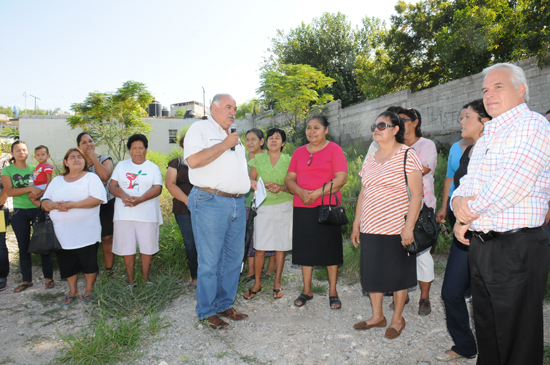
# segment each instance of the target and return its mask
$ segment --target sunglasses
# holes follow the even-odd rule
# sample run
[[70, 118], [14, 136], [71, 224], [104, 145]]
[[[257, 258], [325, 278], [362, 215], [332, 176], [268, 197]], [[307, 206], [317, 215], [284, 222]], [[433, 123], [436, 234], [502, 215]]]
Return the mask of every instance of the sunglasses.
[[307, 166], [310, 166], [312, 162], [313, 157], [313, 153], [311, 153], [309, 159], [307, 163]]
[[387, 128], [391, 128], [395, 127], [395, 125], [382, 122], [379, 123], [371, 125], [371, 131], [374, 132], [377, 127], [379, 131], [383, 131]]

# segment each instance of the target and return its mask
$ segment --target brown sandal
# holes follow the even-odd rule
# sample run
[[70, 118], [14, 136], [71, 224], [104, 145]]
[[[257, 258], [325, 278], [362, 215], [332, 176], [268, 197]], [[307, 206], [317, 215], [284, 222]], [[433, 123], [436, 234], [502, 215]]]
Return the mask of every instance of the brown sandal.
[[51, 289], [55, 287], [55, 283], [53, 279], [49, 280], [50, 281], [46, 280], [45, 283], [45, 289]]
[[28, 288], [33, 286], [33, 285], [32, 281], [31, 283], [23, 283], [18, 286], [14, 289], [14, 292], [18, 293], [24, 291]]

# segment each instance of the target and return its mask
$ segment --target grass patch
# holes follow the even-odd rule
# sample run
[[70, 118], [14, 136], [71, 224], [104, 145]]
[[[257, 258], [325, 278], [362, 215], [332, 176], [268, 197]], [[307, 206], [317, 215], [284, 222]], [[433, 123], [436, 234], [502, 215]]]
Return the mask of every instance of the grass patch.
[[15, 363], [16, 362], [13, 358], [9, 357], [4, 357], [6, 358], [0, 359], [0, 365], [8, 364], [12, 363]]
[[339, 277], [345, 279], [348, 285], [352, 285], [360, 281], [360, 248], [355, 248], [349, 239], [344, 239], [343, 246], [343, 252], [344, 262], [339, 268]]
[[328, 288], [326, 285], [322, 284], [312, 284], [312, 292], [319, 295], [324, 295], [327, 293], [328, 289]]
[[127, 283], [117, 280], [101, 282], [95, 286], [91, 302], [94, 307], [101, 308], [105, 315], [115, 318], [139, 315], [146, 313], [154, 313], [163, 309], [170, 303], [185, 291], [183, 287], [179, 285], [171, 271], [168, 271], [156, 274], [151, 278], [155, 285], [146, 285], [138, 280], [135, 280], [138, 284], [129, 290], [126, 289]]
[[313, 276], [316, 280], [323, 281], [328, 281], [328, 272], [326, 268], [327, 267], [316, 267], [313, 272]]
[[34, 293], [32, 297], [33, 300], [41, 302], [44, 304], [51, 304], [59, 302], [59, 299], [65, 296], [65, 293], [61, 292], [57, 292], [59, 293]]
[[63, 335], [58, 333], [67, 346], [63, 351], [58, 360], [63, 363], [77, 364], [81, 365], [94, 364], [110, 364], [122, 361], [128, 362], [138, 348], [143, 335], [143, 330], [141, 324], [143, 318], [139, 318], [128, 321], [118, 321], [114, 320], [109, 323], [104, 316], [100, 313], [99, 317], [91, 325], [92, 331], [88, 332], [84, 330], [79, 335]]
[[60, 305], [59, 307], [49, 310], [46, 311], [42, 313], [42, 316], [51, 316], [55, 314], [59, 314], [59, 313], [62, 309], [62, 307]]

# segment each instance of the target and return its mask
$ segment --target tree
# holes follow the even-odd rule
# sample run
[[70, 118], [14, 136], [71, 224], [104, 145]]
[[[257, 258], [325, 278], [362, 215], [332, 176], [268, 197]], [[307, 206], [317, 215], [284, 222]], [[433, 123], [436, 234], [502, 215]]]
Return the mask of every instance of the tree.
[[13, 117], [13, 109], [9, 107], [4, 107], [0, 106], [0, 114], [4, 114], [8, 116], [9, 117]]
[[239, 105], [238, 105], [236, 114], [235, 118], [238, 119], [246, 119], [246, 113], [249, 113], [255, 115], [259, 114], [261, 102], [257, 99], [253, 98]]
[[186, 109], [182, 107], [182, 108], [177, 109], [175, 113], [174, 112], [174, 117], [176, 117], [183, 118], [187, 110]]
[[96, 145], [106, 145], [110, 155], [117, 162], [126, 158], [126, 140], [132, 135], [138, 133], [148, 135], [152, 129], [150, 124], [144, 122], [141, 118], [147, 115], [146, 108], [153, 99], [151, 94], [143, 83], [128, 80], [114, 95], [96, 92], [91, 92], [82, 103], [73, 103], [70, 108], [77, 114], [68, 118], [67, 122], [73, 129], [79, 127], [88, 132], [93, 136]]
[[14, 140], [18, 140], [19, 138], [19, 130], [14, 128], [8, 127], [3, 129], [1, 134], [4, 136], [10, 137], [14, 139]]
[[273, 103], [275, 112], [284, 113], [290, 127], [295, 135], [300, 121], [305, 120], [312, 110], [317, 110], [328, 102], [334, 100], [332, 95], [328, 94], [319, 94], [319, 90], [325, 88], [335, 82], [335, 80], [326, 76], [320, 71], [311, 66], [299, 64], [295, 65], [286, 64], [282, 64], [275, 70], [264, 70], [261, 75], [261, 86], [257, 91], [261, 96], [261, 100], [266, 104]]
[[287, 34], [281, 30], [277, 30], [277, 37], [272, 39], [272, 45], [269, 51], [273, 54], [265, 60], [264, 69], [276, 69], [278, 65], [287, 64], [306, 64], [316, 68], [325, 75], [334, 79], [334, 83], [322, 89], [320, 93], [331, 93], [335, 99], [340, 99], [344, 107], [364, 100], [364, 97], [356, 82], [355, 68], [354, 63], [358, 54], [362, 52], [364, 47], [361, 33], [357, 28], [353, 28], [346, 16], [339, 12], [335, 14], [325, 13], [319, 18], [314, 18], [310, 24], [302, 23], [299, 27], [290, 30]]

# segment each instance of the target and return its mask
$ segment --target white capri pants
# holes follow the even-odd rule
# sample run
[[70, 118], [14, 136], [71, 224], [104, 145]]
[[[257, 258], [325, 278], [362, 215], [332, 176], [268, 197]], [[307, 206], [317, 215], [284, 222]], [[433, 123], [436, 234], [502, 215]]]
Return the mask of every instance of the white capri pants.
[[431, 247], [421, 252], [416, 255], [417, 273], [417, 280], [424, 282], [432, 282], [434, 279], [434, 263], [433, 258], [430, 252]]

